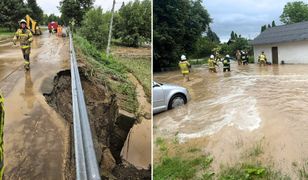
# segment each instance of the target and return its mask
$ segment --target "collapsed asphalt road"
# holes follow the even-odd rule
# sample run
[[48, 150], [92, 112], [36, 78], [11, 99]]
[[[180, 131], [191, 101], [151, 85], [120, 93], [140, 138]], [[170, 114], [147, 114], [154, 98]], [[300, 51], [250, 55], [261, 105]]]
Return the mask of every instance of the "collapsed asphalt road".
[[65, 173], [65, 164], [69, 148], [69, 124], [51, 108], [46, 102], [43, 93], [53, 88], [53, 78], [58, 71], [69, 68], [69, 58], [68, 39], [49, 35], [46, 31], [40, 36], [35, 36], [32, 45], [32, 50], [30, 58], [31, 64], [31, 71], [24, 72], [22, 54], [19, 47], [12, 47], [12, 43], [8, 42], [0, 45], [0, 87], [5, 99], [5, 107], [6, 113], [5, 117], [4, 138], [5, 160], [5, 179], [64, 179]]
[[[191, 82], [184, 82], [183, 77], [179, 71], [167, 72], [154, 74], [154, 80], [158, 82], [167, 83], [174, 83], [186, 87], [190, 92], [192, 99], [188, 104], [182, 107], [155, 115], [153, 120], [154, 124], [154, 140], [158, 137], [173, 139], [176, 135], [181, 143], [186, 143], [185, 145], [199, 148], [203, 151], [212, 154], [214, 157], [213, 167], [218, 171], [221, 164], [233, 164], [240, 161], [242, 154], [256, 144], [260, 143], [262, 147], [262, 161], [267, 164], [273, 164], [275, 168], [289, 175], [293, 179], [297, 179], [298, 172], [294, 166], [302, 167], [308, 158], [308, 125], [307, 121], [308, 97], [308, 78], [307, 65], [285, 65], [261, 67], [253, 64], [243, 67], [239, 67], [235, 64], [232, 64], [232, 68], [230, 73], [223, 73], [221, 68], [217, 74], [209, 73], [207, 66], [201, 66], [193, 68], [190, 76]], [[154, 163], [155, 161], [155, 155], [159, 150], [154, 148]]]

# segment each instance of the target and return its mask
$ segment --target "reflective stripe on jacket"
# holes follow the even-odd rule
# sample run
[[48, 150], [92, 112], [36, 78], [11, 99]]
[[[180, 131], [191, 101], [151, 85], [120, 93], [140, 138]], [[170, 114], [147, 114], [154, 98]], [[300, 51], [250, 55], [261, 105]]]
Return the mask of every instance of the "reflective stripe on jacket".
[[259, 60], [262, 61], [266, 61], [266, 56], [263, 54], [262, 53], [259, 57]]
[[181, 61], [180, 63], [179, 61], [179, 66], [181, 70], [182, 74], [188, 74], [189, 72], [189, 67], [190, 65], [188, 61]]
[[13, 39], [14, 41], [18, 40], [20, 41], [20, 45], [22, 49], [30, 48], [30, 44], [32, 41], [33, 40], [31, 31], [28, 29], [18, 29], [15, 34], [14, 38]]
[[215, 60], [210, 58], [209, 60], [208, 58], [208, 67], [211, 68], [215, 68]]

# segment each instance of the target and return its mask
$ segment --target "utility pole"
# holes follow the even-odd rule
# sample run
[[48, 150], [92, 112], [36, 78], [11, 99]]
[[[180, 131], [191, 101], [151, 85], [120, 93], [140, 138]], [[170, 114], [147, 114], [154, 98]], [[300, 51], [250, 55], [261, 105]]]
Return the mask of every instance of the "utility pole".
[[112, 13], [110, 22], [109, 33], [107, 48], [106, 52], [107, 58], [108, 59], [109, 59], [110, 49], [110, 44], [112, 36], [112, 30], [113, 22], [114, 10], [115, 4], [115, 0], [113, 0]]

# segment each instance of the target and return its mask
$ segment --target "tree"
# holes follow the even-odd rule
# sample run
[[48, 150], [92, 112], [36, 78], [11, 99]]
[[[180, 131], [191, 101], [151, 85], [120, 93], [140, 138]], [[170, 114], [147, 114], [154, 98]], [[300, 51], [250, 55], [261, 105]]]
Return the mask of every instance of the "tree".
[[210, 26], [208, 29], [207, 35], [208, 39], [209, 40], [213, 42], [218, 42], [219, 44], [220, 40], [217, 34], [211, 30]]
[[30, 13], [31, 11], [22, 0], [1, 0], [0, 3], [0, 26], [4, 27], [8, 27], [10, 31], [11, 31], [19, 26], [19, 21], [26, 16], [26, 14]]
[[236, 39], [234, 31], [232, 31], [230, 37], [231, 35], [230, 39], [232, 40]]
[[43, 11], [37, 4], [36, 0], [27, 0], [28, 4], [27, 2], [27, 7], [32, 11], [29, 14], [31, 18], [32, 18], [38, 22], [41, 22], [43, 19]]
[[87, 11], [93, 7], [94, 0], [61, 0], [59, 9], [62, 14], [62, 20], [63, 20], [65, 24], [68, 24], [74, 18], [77, 25], [81, 25], [81, 20], [82, 22], [83, 17]]
[[194, 44], [194, 50], [192, 55], [196, 58], [201, 58], [206, 57], [212, 54], [212, 49], [218, 47], [219, 43], [220, 42], [214, 41], [213, 41], [206, 36], [202, 37], [200, 37]]
[[230, 45], [227, 44], [229, 43], [224, 43], [220, 45], [220, 50], [221, 48], [220, 53], [224, 55], [230, 54], [228, 55], [233, 55], [233, 50], [232, 50]]
[[181, 54], [185, 53], [188, 54], [194, 54], [193, 50], [197, 41], [202, 35], [209, 26], [209, 23], [212, 21], [206, 9], [202, 5], [202, 1], [200, 0], [192, 1], [194, 0], [154, 0], [153, 5], [153, 27], [153, 35], [154, 51], [153, 55], [154, 60], [153, 63], [155, 71], [159, 71], [161, 67], [174, 66], [176, 65]]
[[268, 23], [267, 28], [271, 28], [271, 25], [269, 24]]
[[81, 24], [82, 25], [79, 31], [81, 35], [95, 46], [100, 50], [106, 47], [108, 38], [108, 32], [109, 22], [111, 15], [110, 11], [104, 14], [102, 10], [99, 6], [98, 8], [94, 8], [88, 11], [85, 15], [84, 19]]
[[275, 27], [276, 25], [275, 21], [273, 19], [272, 23], [272, 27]]
[[286, 24], [296, 23], [298, 22], [307, 21], [308, 19], [308, 4], [307, 4], [302, 1], [296, 1], [292, 2], [288, 2], [284, 7], [282, 15], [280, 17], [280, 21]]
[[[250, 46], [247, 39], [242, 37], [241, 35], [236, 35], [238, 34], [234, 33], [235, 38], [233, 40], [232, 37], [232, 30], [231, 35], [231, 36], [228, 42], [220, 45], [221, 51], [220, 51], [221, 53], [226, 55], [227, 54], [234, 56], [237, 50], [241, 50], [245, 49], [250, 51], [252, 48], [251, 44]], [[266, 25], [263, 26], [261, 26], [266, 28]]]
[[247, 39], [240, 37], [241, 36], [240, 34], [239, 38], [237, 38], [234, 42], [229, 45], [229, 52], [228, 52], [229, 54], [234, 56], [236, 52], [236, 50], [241, 50], [245, 49], [251, 51], [252, 47], [249, 44]]
[[261, 32], [265, 31], [267, 29], [266, 25], [263, 25], [261, 28]]
[[42, 25], [47, 25], [48, 23], [48, 17], [50, 17], [46, 14], [43, 14], [43, 17], [40, 23]]
[[115, 20], [115, 33], [114, 37], [118, 37], [121, 38], [122, 42], [127, 45], [130, 46], [136, 47], [140, 46], [143, 42], [150, 42], [151, 36], [151, 1], [149, 0], [145, 0], [140, 2], [139, 0], [135, 0], [134, 2], [129, 2], [126, 6], [123, 2], [122, 6], [119, 10], [117, 20]]

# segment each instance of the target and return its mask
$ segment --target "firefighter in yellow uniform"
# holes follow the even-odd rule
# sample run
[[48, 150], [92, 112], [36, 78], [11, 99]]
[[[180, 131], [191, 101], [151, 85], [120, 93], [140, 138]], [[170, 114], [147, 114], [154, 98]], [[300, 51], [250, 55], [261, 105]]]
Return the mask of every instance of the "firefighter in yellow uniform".
[[185, 81], [186, 78], [187, 80], [188, 82], [189, 80], [189, 75], [190, 71], [189, 67], [190, 69], [190, 64], [187, 60], [185, 55], [182, 55], [181, 57], [181, 61], [179, 62], [179, 66], [183, 75]]
[[208, 63], [209, 71], [212, 72], [217, 73], [216, 69], [215, 65], [216, 67], [216, 61], [214, 57], [214, 55], [211, 55], [209, 59], [208, 58]]
[[59, 25], [57, 29], [57, 36], [62, 36], [62, 26]]
[[21, 49], [23, 54], [24, 62], [24, 66], [26, 70], [29, 70], [30, 68], [30, 57], [31, 43], [33, 39], [31, 31], [26, 27], [26, 22], [23, 18], [20, 22], [20, 27], [15, 34], [15, 35], [13, 39], [13, 43], [16, 44], [16, 41], [19, 40], [20, 42]]
[[4, 112], [4, 101], [3, 97], [0, 92], [0, 180], [4, 179], [3, 178], [4, 170], [4, 150], [3, 146], [4, 144], [3, 140], [4, 124], [4, 117], [5, 113]]
[[266, 65], [266, 61], [267, 59], [265, 54], [264, 53], [263, 51], [260, 56], [259, 54], [259, 56], [258, 59], [261, 67], [261, 65], [265, 65], [264, 66]]

